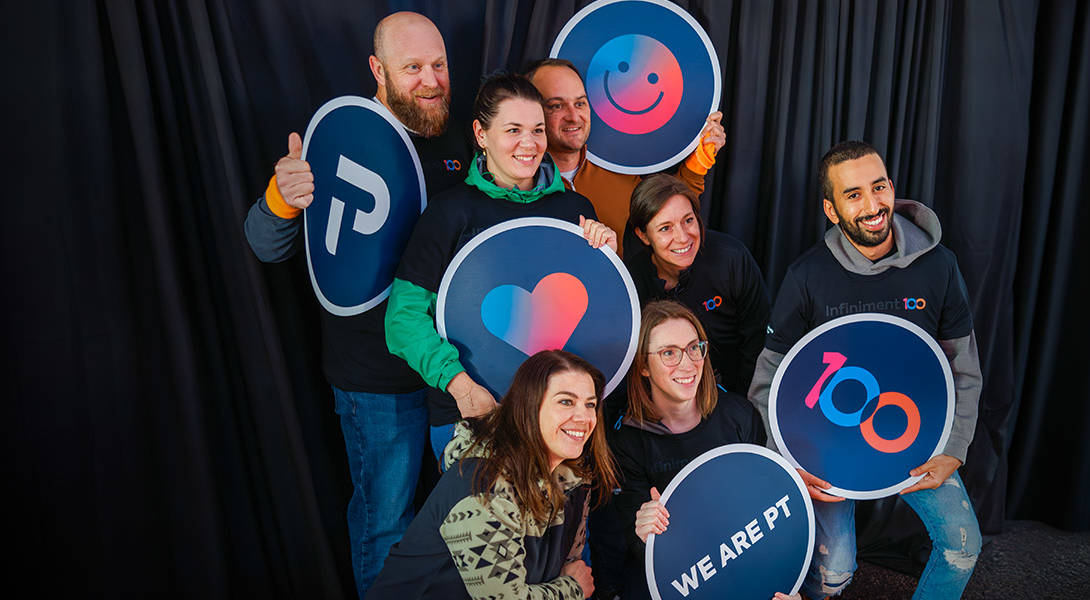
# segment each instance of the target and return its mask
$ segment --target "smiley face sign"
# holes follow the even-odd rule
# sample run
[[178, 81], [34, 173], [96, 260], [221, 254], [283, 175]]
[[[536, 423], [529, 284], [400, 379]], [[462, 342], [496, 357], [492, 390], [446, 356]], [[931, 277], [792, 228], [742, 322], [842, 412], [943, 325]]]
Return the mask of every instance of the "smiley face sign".
[[642, 34], [631, 34], [616, 37], [602, 46], [591, 59], [586, 78], [588, 97], [599, 117], [611, 127], [621, 132], [635, 135], [655, 131], [664, 125], [675, 115], [680, 104], [684, 86], [681, 68], [674, 54], [658, 40]]
[[678, 163], [696, 147], [707, 116], [718, 108], [721, 86], [718, 58], [705, 32], [688, 13], [669, 2], [657, 0], [597, 0], [577, 13], [565, 26], [554, 43], [550, 56], [571, 60], [583, 78], [592, 112], [590, 132], [587, 144], [589, 161], [612, 171], [629, 174], [645, 174], [659, 171]]

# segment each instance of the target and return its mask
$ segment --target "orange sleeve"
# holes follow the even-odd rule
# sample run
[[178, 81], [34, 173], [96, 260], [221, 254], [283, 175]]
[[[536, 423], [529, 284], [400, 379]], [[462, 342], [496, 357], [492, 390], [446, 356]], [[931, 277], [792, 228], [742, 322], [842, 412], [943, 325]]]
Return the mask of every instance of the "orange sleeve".
[[280, 193], [278, 187], [275, 174], [270, 180], [269, 184], [265, 192], [265, 200], [271, 212], [280, 218], [289, 219], [297, 218], [303, 210], [287, 204]]

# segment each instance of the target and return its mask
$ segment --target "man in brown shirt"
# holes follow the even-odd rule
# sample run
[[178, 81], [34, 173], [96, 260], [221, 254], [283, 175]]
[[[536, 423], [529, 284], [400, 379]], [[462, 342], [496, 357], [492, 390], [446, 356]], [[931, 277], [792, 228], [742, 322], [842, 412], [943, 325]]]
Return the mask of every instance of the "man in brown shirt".
[[[545, 98], [544, 105], [548, 151], [562, 175], [567, 188], [586, 196], [592, 203], [600, 220], [619, 234], [623, 232], [628, 218], [631, 193], [642, 179], [640, 175], [630, 175], [613, 172], [587, 161], [587, 142], [590, 126], [590, 107], [582, 79], [573, 64], [564, 59], [548, 58], [532, 63], [526, 74]], [[723, 115], [717, 111], [708, 116], [701, 143], [679, 167], [676, 175], [698, 194], [704, 191], [704, 176], [714, 163], [716, 154], [725, 143], [725, 132], [720, 122]], [[618, 253], [623, 252], [623, 241], [619, 241]]]

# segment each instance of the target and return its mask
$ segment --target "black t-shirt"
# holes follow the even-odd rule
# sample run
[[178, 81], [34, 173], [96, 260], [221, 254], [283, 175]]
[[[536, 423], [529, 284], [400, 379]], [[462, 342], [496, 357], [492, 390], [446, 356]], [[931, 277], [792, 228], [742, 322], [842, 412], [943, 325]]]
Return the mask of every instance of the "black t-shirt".
[[[576, 192], [566, 191], [549, 194], [529, 203], [520, 203], [490, 197], [472, 186], [464, 184], [447, 191], [434, 199], [418, 221], [397, 271], [397, 277], [436, 294], [445, 271], [456, 253], [475, 236], [491, 226], [520, 217], [551, 217], [577, 224], [580, 216], [596, 220], [596, 214], [589, 200]], [[432, 389], [429, 393], [429, 418], [431, 425], [436, 426], [453, 423], [462, 418], [454, 399], [444, 391]]]
[[709, 356], [713, 367], [728, 390], [743, 395], [747, 394], [757, 358], [764, 344], [764, 336], [770, 310], [770, 302], [759, 268], [743, 243], [728, 234], [709, 230], [691, 267], [680, 274], [677, 287], [665, 291], [665, 283], [658, 275], [649, 251], [631, 253], [624, 261], [632, 277], [642, 306], [653, 300], [668, 299], [678, 301], [694, 312], [705, 329], [710, 343]]
[[973, 326], [967, 291], [953, 254], [940, 244], [915, 258], [906, 268], [892, 267], [878, 274], [866, 275], [851, 272], [842, 267], [825, 244], [821, 243], [810, 249], [789, 268], [779, 291], [772, 313], [765, 345], [771, 350], [784, 354], [809, 331], [835, 318], [861, 312], [873, 312], [893, 315], [909, 320], [938, 340], [956, 339], [969, 335]]
[[[322, 365], [325, 376], [332, 385], [347, 391], [378, 393], [404, 393], [421, 389], [425, 384], [403, 359], [391, 354], [386, 346], [384, 324], [387, 302], [385, 301], [361, 314], [345, 317], [333, 315], [324, 309], [320, 310], [323, 342]], [[463, 182], [472, 156], [470, 145], [461, 128], [451, 123], [446, 132], [434, 139], [409, 134], [421, 163], [429, 203], [441, 192]]]
[[635, 514], [641, 505], [650, 499], [650, 488], [655, 487], [662, 493], [673, 478], [692, 460], [707, 451], [730, 443], [748, 443], [763, 446], [766, 438], [760, 415], [744, 396], [720, 390], [715, 410], [693, 429], [683, 433], [673, 434], [648, 431], [626, 423], [619, 430], [609, 431], [609, 443], [616, 459], [623, 479], [620, 493], [615, 495], [612, 501], [618, 512], [628, 543], [625, 571], [632, 579], [626, 583], [626, 598], [648, 596], [643, 564], [644, 545], [634, 534]]

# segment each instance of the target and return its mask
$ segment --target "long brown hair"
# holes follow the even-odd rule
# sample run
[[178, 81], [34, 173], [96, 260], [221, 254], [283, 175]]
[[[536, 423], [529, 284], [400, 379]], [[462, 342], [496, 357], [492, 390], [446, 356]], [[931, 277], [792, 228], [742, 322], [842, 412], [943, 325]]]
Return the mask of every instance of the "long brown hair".
[[507, 393], [496, 410], [481, 419], [471, 419], [469, 423], [475, 440], [463, 456], [471, 456], [476, 447], [486, 448], [487, 457], [477, 469], [473, 487], [476, 493], [488, 493], [501, 476], [511, 487], [519, 507], [538, 522], [549, 523], [563, 506], [566, 495], [549, 469], [548, 451], [540, 429], [539, 413], [551, 377], [561, 372], [583, 372], [591, 377], [598, 400], [596, 410], [597, 421], [580, 457], [563, 461], [579, 477], [591, 485], [598, 498], [609, 498], [617, 483], [614, 461], [605, 439], [603, 419], [603, 399], [604, 378], [600, 371], [579, 356], [560, 350], [546, 350], [534, 354], [518, 368]]
[[[658, 412], [651, 398], [651, 385], [649, 377], [642, 375], [643, 371], [647, 369], [650, 358], [650, 335], [653, 329], [668, 320], [679, 319], [689, 322], [695, 329], [699, 340], [707, 342], [707, 336], [703, 327], [693, 312], [683, 305], [674, 301], [664, 300], [649, 303], [643, 308], [637, 352], [628, 375], [628, 415], [640, 422], [658, 422], [662, 417]], [[713, 371], [706, 356], [696, 394], [696, 403], [703, 417], [707, 417], [715, 408], [718, 397]]]

